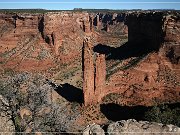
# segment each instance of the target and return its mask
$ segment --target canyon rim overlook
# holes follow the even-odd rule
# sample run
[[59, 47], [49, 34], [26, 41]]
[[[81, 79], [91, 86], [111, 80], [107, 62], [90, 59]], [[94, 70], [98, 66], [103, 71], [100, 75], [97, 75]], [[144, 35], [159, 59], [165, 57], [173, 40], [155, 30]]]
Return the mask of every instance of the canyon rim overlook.
[[[109, 122], [124, 120], [132, 124], [128, 119], [135, 119], [140, 122], [142, 129], [147, 129], [143, 125], [148, 125], [145, 121], [167, 124], [173, 124], [176, 130], [163, 129], [160, 131], [153, 128], [147, 132], [172, 132], [171, 135], [175, 132], [180, 132], [179, 125], [180, 103], [180, 12], [175, 10], [88, 10], [76, 9], [71, 11], [64, 11], [32, 10], [28, 11], [24, 10], [15, 11], [11, 10], [0, 10], [0, 106], [1, 132], [24, 132], [28, 133], [35, 132], [48, 132], [54, 134], [70, 132], [82, 132], [85, 127], [94, 123], [99, 124], [96, 128], [103, 128], [96, 133], [101, 134], [115, 132], [115, 125]], [[122, 130], [117, 132], [144, 132], [139, 129], [135, 130]]]

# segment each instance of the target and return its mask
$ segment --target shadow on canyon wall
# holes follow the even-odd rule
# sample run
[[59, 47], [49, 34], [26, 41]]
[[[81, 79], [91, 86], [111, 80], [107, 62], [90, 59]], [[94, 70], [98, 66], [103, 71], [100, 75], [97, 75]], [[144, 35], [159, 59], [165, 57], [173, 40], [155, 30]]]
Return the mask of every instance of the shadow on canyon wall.
[[117, 59], [122, 60], [132, 57], [139, 57], [143, 55], [147, 54], [153, 51], [154, 51], [154, 49], [150, 47], [151, 46], [146, 43], [146, 44], [142, 42], [143, 43], [133, 43], [127, 42], [121, 46], [116, 48], [105, 45], [99, 44], [94, 47], [94, 52], [99, 52], [97, 53], [105, 54], [106, 56], [106, 60], [108, 60], [112, 59], [117, 60]]
[[[94, 47], [94, 51], [97, 52], [106, 54], [106, 59], [117, 59], [121, 60], [126, 59], [132, 57], [138, 57], [144, 55], [153, 51], [159, 51], [159, 49], [164, 41], [165, 33], [165, 31], [163, 31], [162, 27], [164, 24], [163, 18], [163, 14], [162, 13], [158, 13], [154, 14], [155, 13], [151, 13], [149, 14], [141, 14], [137, 16], [133, 14], [127, 16], [124, 14], [119, 14], [117, 17], [113, 19], [113, 15], [109, 14], [108, 14], [104, 16], [100, 14], [99, 15], [99, 19], [103, 24], [107, 24], [108, 23], [109, 25], [113, 24], [113, 21], [120, 22], [124, 22], [124, 23], [128, 28], [128, 42], [127, 42], [123, 45], [117, 48], [110, 47], [106, 45], [99, 44]], [[94, 25], [96, 26], [98, 21], [97, 20], [97, 16], [94, 21]]]
[[[116, 23], [121, 22], [126, 22], [126, 14], [124, 13], [119, 14], [114, 18], [113, 19], [113, 14], [108, 14], [98, 13], [97, 15], [93, 20], [93, 25], [96, 26], [97, 26], [97, 22], [99, 21], [104, 24], [106, 24], [113, 25], [113, 21], [116, 21]], [[99, 16], [99, 20], [96, 19], [98, 19], [97, 16]]]
[[74, 87], [74, 86], [67, 83], [63, 84], [59, 86], [55, 89], [56, 92], [70, 102], [77, 102], [81, 104], [83, 103], [83, 91], [81, 89]]
[[115, 121], [124, 120], [130, 119], [143, 120], [143, 117], [145, 113], [149, 108], [144, 106], [136, 106], [132, 107], [126, 106], [121, 106], [117, 104], [109, 103], [111, 104], [103, 104], [100, 106], [101, 112], [105, 115], [107, 119]]

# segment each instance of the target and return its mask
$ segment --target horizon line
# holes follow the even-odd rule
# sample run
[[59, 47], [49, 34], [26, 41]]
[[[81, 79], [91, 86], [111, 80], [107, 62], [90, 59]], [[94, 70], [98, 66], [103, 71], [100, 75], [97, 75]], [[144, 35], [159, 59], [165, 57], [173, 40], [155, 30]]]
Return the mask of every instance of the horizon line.
[[[147, 9], [135, 8], [127, 9], [123, 8], [125, 9], [118, 9], [104, 8], [75, 8], [71, 9], [64, 9], [67, 10], [92, 10], [90, 9], [99, 10], [159, 10], [157, 9], [162, 10], [176, 10], [178, 9], [170, 8], [161, 8]], [[42, 10], [65, 10], [63, 9], [54, 9], [40, 8], [0, 8], [0, 10], [9, 10], [13, 9], [12, 10], [16, 9], [25, 10], [23, 9], [35, 10], [33, 9]]]
[[34, 4], [32, 3], [37, 4], [71, 4], [69, 3], [76, 4], [81, 4], [79, 3], [86, 4], [180, 4], [180, 2], [0, 2], [0, 3], [4, 4], [2, 3], [7, 4]]

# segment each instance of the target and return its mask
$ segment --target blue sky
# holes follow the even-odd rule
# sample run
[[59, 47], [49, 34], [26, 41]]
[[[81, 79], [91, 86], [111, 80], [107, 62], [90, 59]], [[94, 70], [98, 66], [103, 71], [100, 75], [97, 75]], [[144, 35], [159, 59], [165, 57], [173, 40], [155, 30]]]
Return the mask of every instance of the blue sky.
[[81, 8], [108, 9], [175, 9], [180, 10], [180, 0], [110, 0], [86, 0], [0, 0], [0, 9], [13, 9], [37, 8], [47, 9], [56, 10], [64, 10], [77, 8]]

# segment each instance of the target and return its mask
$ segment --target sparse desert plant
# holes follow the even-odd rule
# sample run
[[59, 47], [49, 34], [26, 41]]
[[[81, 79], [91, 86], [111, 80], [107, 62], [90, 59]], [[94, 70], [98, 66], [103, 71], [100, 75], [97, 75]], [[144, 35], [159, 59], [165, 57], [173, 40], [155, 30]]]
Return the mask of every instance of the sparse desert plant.
[[145, 113], [145, 119], [149, 121], [161, 123], [166, 124], [171, 124], [175, 125], [180, 126], [180, 109], [179, 107], [171, 108], [167, 105], [164, 104], [160, 105], [156, 105], [150, 109], [150, 110]]
[[15, 127], [16, 132], [17, 131], [21, 131], [21, 129], [19, 123], [20, 123], [18, 117], [18, 113], [20, 109], [20, 105], [21, 107], [23, 104], [23, 97], [19, 90], [17, 89], [20, 87], [20, 83], [25, 79], [23, 75], [21, 75], [14, 78], [13, 78], [4, 83], [1, 83], [0, 95], [4, 96], [3, 97], [1, 100], [1, 104], [0, 109], [1, 112], [5, 112], [5, 113], [12, 121]]
[[[69, 130], [73, 128], [73, 121], [75, 121], [79, 115], [78, 107], [76, 103], [73, 110], [76, 112], [71, 113], [71, 103], [70, 105], [67, 101], [63, 101], [60, 105], [59, 102], [52, 102], [51, 91], [52, 93], [53, 88], [42, 76], [38, 75], [34, 75], [26, 73], [21, 73], [9, 78], [7, 81], [0, 80], [0, 96], [4, 98], [0, 98], [0, 112], [6, 112], [6, 115], [12, 120], [15, 127], [16, 132], [25, 132], [26, 128], [30, 128], [32, 132], [60, 132], [71, 131]], [[30, 111], [30, 116], [24, 115], [22, 119], [21, 111], [23, 107], [24, 108], [29, 111]], [[22, 92], [22, 88], [25, 84], [25, 88]]]

